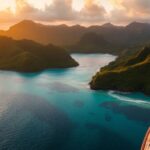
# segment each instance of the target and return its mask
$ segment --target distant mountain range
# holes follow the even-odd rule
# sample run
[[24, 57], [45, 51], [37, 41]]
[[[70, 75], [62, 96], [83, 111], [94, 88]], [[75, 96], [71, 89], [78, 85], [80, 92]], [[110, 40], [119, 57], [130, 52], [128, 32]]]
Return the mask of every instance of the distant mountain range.
[[72, 52], [76, 52], [91, 53], [95, 52], [102, 53], [114, 53], [118, 54], [119, 53], [124, 49], [131, 48], [150, 43], [150, 24], [146, 23], [142, 23], [134, 22], [124, 27], [125, 26], [116, 26], [109, 23], [107, 23], [101, 26], [96, 26], [84, 27], [79, 25], [71, 26], [64, 25], [50, 26], [44, 25], [37, 23], [34, 22], [30, 20], [23, 20], [23, 21], [10, 27], [10, 29], [6, 31], [0, 31], [0, 35], [8, 36], [18, 40], [23, 39], [28, 39], [33, 40], [42, 44], [49, 44], [49, 43], [53, 44], [67, 48]]
[[24, 72], [34, 72], [41, 71], [45, 69], [54, 68], [63, 68], [74, 67], [78, 65], [78, 63], [63, 49], [53, 45], [46, 45], [44, 46], [38, 43], [34, 42], [30, 40], [13, 40], [12, 38], [4, 37], [0, 36], [0, 69], [3, 70], [8, 70]]
[[3, 35], [11, 37], [18, 40], [23, 39], [29, 39], [38, 42], [42, 44], [47, 44], [51, 43], [52, 44], [61, 46], [64, 45], [69, 45], [73, 44], [78, 41], [78, 40], [85, 32], [86, 28], [84, 27], [78, 26], [80, 25], [70, 27], [66, 25], [50, 26], [45, 25], [33, 22], [34, 21], [28, 20], [24, 20], [20, 22], [19, 23], [12, 26], [10, 28], [8, 31], [0, 31], [0, 34]]
[[70, 46], [69, 49], [71, 49], [71, 52], [82, 53], [100, 53], [98, 52], [105, 53], [113, 53], [112, 46], [113, 45], [106, 40], [99, 34], [97, 34], [93, 32], [87, 32], [89, 33], [85, 33], [81, 38], [80, 41], [79, 41], [74, 45]]

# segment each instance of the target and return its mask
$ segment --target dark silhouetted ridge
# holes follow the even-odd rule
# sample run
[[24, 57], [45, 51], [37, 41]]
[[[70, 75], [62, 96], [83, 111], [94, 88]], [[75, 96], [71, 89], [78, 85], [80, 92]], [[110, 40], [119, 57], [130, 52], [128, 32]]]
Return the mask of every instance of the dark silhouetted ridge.
[[8, 70], [26, 72], [34, 72], [41, 71], [45, 69], [54, 68], [63, 68], [74, 67], [78, 65], [78, 63], [73, 59], [71, 57], [65, 50], [59, 47], [52, 45], [49, 44], [49, 45], [44, 46], [38, 43], [28, 40], [20, 40], [18, 41], [11, 38], [5, 37], [0, 37], [0, 69], [3, 70]]

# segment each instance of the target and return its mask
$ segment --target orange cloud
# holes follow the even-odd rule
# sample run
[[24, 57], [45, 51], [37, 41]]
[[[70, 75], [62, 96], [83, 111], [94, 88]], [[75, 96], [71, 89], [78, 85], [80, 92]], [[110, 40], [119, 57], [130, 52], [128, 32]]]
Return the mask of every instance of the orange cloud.
[[80, 19], [83, 21], [90, 21], [99, 22], [105, 19], [104, 18], [106, 12], [104, 7], [99, 4], [99, 5], [97, 4], [95, 0], [85, 0], [85, 3], [83, 8], [81, 9], [80, 14]]
[[[41, 21], [53, 23], [56, 22], [77, 23], [88, 24], [97, 24], [105, 22], [120, 23], [124, 23], [124, 24], [135, 20], [138, 21], [146, 22], [150, 22], [150, 0], [77, 0], [76, 7], [81, 4], [79, 3], [82, 1], [82, 7], [79, 9], [74, 9], [73, 4], [74, 0], [47, 0], [47, 3], [45, 3], [45, 6], [39, 7], [43, 0], [39, 0], [33, 1], [35, 0], [0, 0], [0, 4], [4, 4], [4, 6], [0, 5], [0, 23], [5, 22], [3, 23], [19, 21], [23, 19], [31, 19], [37, 21]], [[108, 12], [105, 4], [109, 4], [111, 7]], [[34, 2], [36, 5], [36, 1], [39, 4], [34, 6]], [[16, 9], [15, 13], [11, 10], [15, 10]], [[8, 8], [6, 9], [4, 11], [4, 8]], [[43, 1], [46, 2], [46, 0]], [[1, 3], [4, 2], [6, 3]]]
[[14, 17], [10, 8], [7, 8], [7, 9], [0, 11], [0, 23], [5, 23], [13, 21], [14, 19], [13, 20]]
[[114, 5], [115, 9], [117, 9], [119, 5], [120, 7], [118, 8], [122, 8], [123, 10], [123, 8], [134, 13], [137, 13], [142, 14], [140, 13], [146, 14], [150, 12], [150, 1], [148, 0], [110, 0], [112, 4], [113, 5]]
[[100, 6], [100, 4], [98, 5], [95, 0], [85, 0], [85, 4], [83, 10], [83, 11], [87, 11], [89, 14], [89, 16], [91, 12], [91, 15], [96, 15], [96, 13], [101, 14], [105, 13], [105, 11], [104, 7]]
[[110, 17], [116, 22], [120, 22], [127, 23], [133, 21], [150, 22], [150, 14], [149, 16], [150, 10], [150, 1], [148, 0], [110, 0], [114, 8], [112, 12], [111, 11], [111, 15]]
[[0, 15], [0, 20], [4, 20], [5, 19], [1, 17], [4, 16], [10, 16], [7, 18], [15, 19], [13, 20], [19, 19], [17, 20], [24, 19], [31, 19], [39, 21], [63, 21], [72, 21], [77, 23], [84, 22], [89, 22], [90, 24], [90, 21], [99, 22], [102, 20], [104, 20], [105, 9], [99, 3], [99, 6], [96, 2], [96, 0], [85, 0], [83, 8], [79, 11], [74, 10], [72, 6], [72, 0], [53, 0], [51, 4], [50, 5], [46, 5], [44, 10], [39, 9], [30, 4], [27, 0], [15, 0], [16, 9], [15, 16], [12, 16], [12, 12], [11, 11], [7, 11], [7, 15], [5, 11], [1, 12], [2, 15]]

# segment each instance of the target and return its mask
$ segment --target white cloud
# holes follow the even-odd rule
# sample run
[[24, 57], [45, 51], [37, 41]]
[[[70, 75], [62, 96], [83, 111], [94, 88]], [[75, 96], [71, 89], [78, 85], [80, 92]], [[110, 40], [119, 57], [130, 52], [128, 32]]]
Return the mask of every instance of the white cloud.
[[110, 15], [111, 21], [113, 21], [117, 23], [128, 23], [134, 21], [146, 22], [150, 22], [150, 0], [111, 0], [111, 1], [113, 4], [114, 8], [111, 12]]
[[99, 4], [99, 5], [97, 4], [95, 0], [85, 0], [85, 4], [84, 6], [79, 13], [80, 14], [79, 17], [80, 15], [79, 19], [82, 21], [86, 21], [84, 22], [88, 21], [91, 22], [89, 21], [95, 22], [99, 22], [104, 21], [105, 18], [104, 17], [106, 13], [105, 8]]

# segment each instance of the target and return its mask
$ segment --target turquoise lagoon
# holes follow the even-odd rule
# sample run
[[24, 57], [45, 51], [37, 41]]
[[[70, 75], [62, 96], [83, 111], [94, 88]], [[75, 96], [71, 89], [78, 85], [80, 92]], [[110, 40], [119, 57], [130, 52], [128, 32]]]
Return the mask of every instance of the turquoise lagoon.
[[90, 89], [88, 84], [91, 78], [99, 68], [107, 64], [111, 61], [115, 59], [115, 56], [104, 54], [106, 55], [98, 54], [75, 54], [71, 55], [80, 63], [79, 67], [68, 69], [57, 69], [47, 70], [40, 73], [30, 74], [25, 74], [13, 72], [0, 71], [0, 150], [111, 150], [109, 149], [118, 150], [139, 150], [145, 133], [150, 123], [150, 97], [144, 95], [140, 93], [122, 93], [111, 91], [94, 91]]

